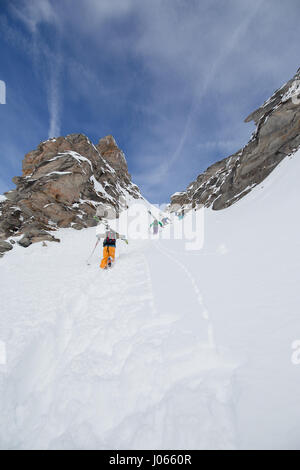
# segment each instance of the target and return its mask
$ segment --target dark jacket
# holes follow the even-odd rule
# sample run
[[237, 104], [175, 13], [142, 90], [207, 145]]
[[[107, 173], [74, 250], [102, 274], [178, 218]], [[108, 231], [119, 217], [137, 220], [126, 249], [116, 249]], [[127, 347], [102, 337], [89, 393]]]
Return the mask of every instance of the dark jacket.
[[98, 234], [97, 237], [98, 239], [103, 238], [104, 238], [103, 246], [105, 247], [108, 246], [116, 247], [116, 240], [119, 239], [125, 239], [125, 237], [124, 236], [119, 234], [113, 230], [112, 229], [108, 229], [105, 233], [101, 234]]

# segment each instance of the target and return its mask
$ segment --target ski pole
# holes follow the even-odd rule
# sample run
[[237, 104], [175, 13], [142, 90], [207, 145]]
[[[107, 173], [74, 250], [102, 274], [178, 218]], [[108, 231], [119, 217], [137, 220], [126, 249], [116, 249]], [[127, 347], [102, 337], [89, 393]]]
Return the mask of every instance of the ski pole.
[[87, 260], [87, 264], [89, 264], [89, 262], [95, 251], [99, 243], [100, 239], [98, 239], [94, 248], [90, 256]]

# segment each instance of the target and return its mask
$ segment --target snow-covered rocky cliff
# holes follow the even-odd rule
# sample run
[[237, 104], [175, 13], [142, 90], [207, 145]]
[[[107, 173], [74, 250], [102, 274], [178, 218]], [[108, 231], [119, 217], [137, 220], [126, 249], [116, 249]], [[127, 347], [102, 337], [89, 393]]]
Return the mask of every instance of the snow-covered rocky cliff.
[[139, 188], [132, 183], [124, 154], [118, 147], [112, 136], [103, 137], [96, 146], [85, 136], [81, 134], [74, 134], [49, 140], [40, 144], [37, 149], [28, 153], [23, 162], [23, 175], [13, 179], [17, 189], [7, 192], [0, 200], [0, 254], [12, 249], [16, 237], [19, 244], [26, 248], [33, 243], [41, 241], [59, 241], [55, 235], [56, 229], [64, 227], [72, 227], [77, 230], [95, 225], [94, 217], [97, 208], [108, 205], [114, 208], [117, 213], [127, 207], [129, 200], [141, 198]]
[[255, 121], [256, 129], [249, 143], [243, 148], [234, 154], [212, 165], [193, 182], [188, 187], [185, 191], [175, 193], [171, 198], [170, 210], [173, 211], [179, 208], [187, 209], [203, 205], [218, 210], [230, 206], [251, 191], [255, 186], [263, 181], [286, 156], [296, 151], [300, 145], [300, 68], [295, 76], [281, 88], [274, 93], [262, 106], [247, 117], [246, 122]]

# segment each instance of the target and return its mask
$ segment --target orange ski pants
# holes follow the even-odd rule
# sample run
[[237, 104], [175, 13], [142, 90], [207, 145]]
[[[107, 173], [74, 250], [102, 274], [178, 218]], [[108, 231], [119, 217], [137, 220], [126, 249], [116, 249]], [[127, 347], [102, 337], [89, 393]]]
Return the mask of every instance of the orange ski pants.
[[104, 269], [107, 266], [108, 258], [111, 257], [113, 262], [115, 259], [115, 252], [116, 248], [111, 246], [107, 246], [103, 247], [103, 258], [100, 265], [100, 268]]

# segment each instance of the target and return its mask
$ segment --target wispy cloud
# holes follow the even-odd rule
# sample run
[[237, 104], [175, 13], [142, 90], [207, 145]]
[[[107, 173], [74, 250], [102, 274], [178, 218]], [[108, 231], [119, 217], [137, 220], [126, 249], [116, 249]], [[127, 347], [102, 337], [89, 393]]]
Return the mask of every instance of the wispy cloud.
[[198, 144], [198, 148], [200, 149], [213, 150], [220, 150], [223, 152], [230, 152], [233, 150], [238, 148], [239, 142], [236, 140], [222, 140], [220, 141], [205, 141]]
[[[299, 0], [225, 0], [151, 0], [10, 0], [12, 19], [6, 12], [0, 21], [1, 34], [5, 34], [9, 42], [30, 56], [36, 71], [35, 85], [47, 90], [47, 102], [39, 103], [38, 116], [44, 105], [48, 111], [48, 137], [68, 132], [85, 132], [95, 139], [112, 132], [127, 154], [130, 171], [147, 196], [155, 200], [166, 199], [170, 193], [182, 189], [203, 170], [217, 159], [226, 157], [246, 143], [253, 129], [252, 124], [243, 124], [243, 119], [298, 69], [298, 19]], [[14, 64], [15, 68], [22, 74], [22, 65]], [[43, 134], [46, 127], [43, 120]]]
[[[202, 78], [202, 82], [200, 87], [195, 89], [192, 99], [192, 103], [189, 111], [175, 151], [157, 168], [153, 174], [153, 183], [158, 184], [165, 180], [166, 176], [170, 169], [176, 162], [181, 155], [185, 144], [188, 137], [191, 125], [200, 106], [202, 100], [207, 94], [209, 89], [213, 87], [216, 75], [221, 72], [222, 67], [241, 38], [245, 34], [251, 23], [257, 14], [262, 4], [263, 0], [258, 0], [252, 3], [247, 14], [240, 23], [236, 25], [228, 37], [225, 36], [218, 55], [213, 57], [213, 60], [208, 60], [208, 65]], [[171, 53], [175, 50], [174, 46]]]
[[51, 138], [55, 137], [60, 136], [61, 122], [61, 114], [62, 102], [60, 89], [61, 69], [61, 62], [58, 57], [56, 65], [51, 69], [50, 78], [48, 88], [48, 98], [49, 120], [49, 128], [48, 137]]
[[57, 16], [53, 8], [53, 6], [49, 0], [22, 0], [17, 4], [11, 3], [11, 9], [14, 15], [22, 21], [33, 34], [38, 33], [38, 26], [42, 23], [57, 24]]
[[[11, 10], [15, 17], [19, 19], [27, 28], [33, 37], [28, 50], [32, 57], [33, 62], [38, 69], [45, 60], [47, 71], [44, 75], [46, 78], [46, 86], [48, 97], [49, 125], [49, 129], [48, 133], [49, 137], [59, 136], [61, 128], [61, 98], [60, 85], [62, 66], [62, 60], [59, 48], [61, 29], [61, 24], [58, 16], [50, 0], [24, 0], [17, 4], [11, 4]], [[43, 37], [39, 30], [39, 26], [43, 24], [51, 25], [54, 30], [54, 34], [57, 38], [56, 42], [57, 46], [57, 50], [50, 50], [47, 44], [45, 44]], [[24, 43], [28, 43], [27, 39], [23, 39]]]

